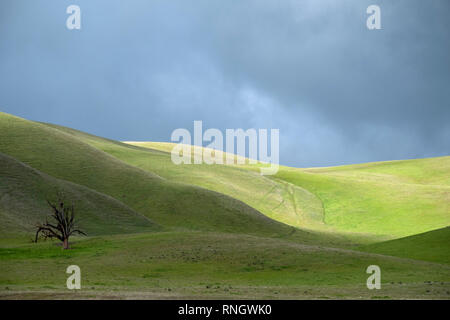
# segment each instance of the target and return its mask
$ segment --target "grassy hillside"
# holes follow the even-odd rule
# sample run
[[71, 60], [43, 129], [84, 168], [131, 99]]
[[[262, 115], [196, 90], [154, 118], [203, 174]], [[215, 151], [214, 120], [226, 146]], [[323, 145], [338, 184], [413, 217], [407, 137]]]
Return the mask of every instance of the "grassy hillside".
[[[395, 161], [391, 168], [385, 163], [381, 163], [383, 174], [377, 172], [374, 164], [369, 172], [365, 167], [360, 165], [331, 168], [309, 169], [281, 168], [276, 177], [307, 189], [318, 196], [323, 202], [325, 213], [325, 222], [341, 230], [353, 232], [366, 232], [391, 238], [398, 238], [441, 228], [450, 225], [450, 186], [446, 184], [450, 171], [438, 171], [443, 167], [449, 166], [450, 157], [442, 157], [430, 160], [429, 166], [440, 168], [433, 171], [430, 168], [428, 181], [441, 181], [443, 185], [433, 184], [422, 184], [408, 181], [414, 178], [407, 178], [406, 170], [401, 170]], [[419, 167], [428, 162], [423, 159], [407, 161], [408, 166], [413, 166], [416, 160]], [[416, 171], [410, 176], [417, 176]]]
[[[174, 165], [170, 158], [171, 143], [139, 143], [127, 144], [98, 137], [68, 128], [29, 121], [0, 112], [0, 270], [0, 298], [69, 298], [114, 297], [153, 298], [175, 297], [194, 298], [436, 298], [450, 299], [449, 230], [450, 220], [449, 157], [377, 163], [329, 168], [300, 169], [284, 167], [274, 176], [261, 176], [256, 165], [227, 166], [223, 165]], [[45, 198], [54, 195], [56, 188], [76, 202], [82, 225], [90, 236], [73, 238], [73, 250], [62, 250], [51, 241], [35, 244], [28, 243], [33, 224], [47, 213]], [[68, 264], [78, 264], [83, 271], [83, 291], [69, 293], [65, 290], [66, 268]], [[372, 292], [365, 287], [366, 268], [372, 264], [380, 265], [382, 272], [382, 291]], [[405, 238], [377, 243], [373, 242], [404, 237]]]
[[[112, 197], [164, 227], [192, 230], [222, 231], [275, 236], [287, 236], [293, 232], [292, 228], [270, 219], [243, 203], [228, 196], [194, 186], [167, 180], [157, 175], [130, 165], [60, 130], [38, 123], [1, 113], [0, 118], [0, 151], [35, 169], [54, 177], [75, 183]], [[309, 233], [304, 233], [304, 237], [310, 237]]]
[[26, 165], [0, 152], [0, 195], [0, 231], [3, 236], [17, 236], [18, 232], [30, 235], [35, 231], [34, 227], [36, 223], [44, 221], [45, 217], [51, 213], [45, 199], [55, 200], [57, 191], [63, 191], [66, 197], [76, 204], [76, 213], [79, 220], [79, 226], [90, 235], [125, 233], [160, 230], [161, 228], [147, 218], [115, 199], [85, 187], [64, 180], [56, 179]]
[[[82, 141], [111, 155], [129, 164], [155, 174], [168, 180], [195, 185], [224, 194], [240, 200], [275, 220], [297, 227], [316, 229], [323, 225], [323, 211], [321, 202], [312, 194], [306, 190], [281, 181], [276, 181], [260, 175], [259, 173], [234, 166], [214, 165], [174, 165], [170, 158], [170, 154], [164, 149], [160, 150], [137, 147], [94, 136], [71, 129], [53, 125], [49, 125], [74, 136]], [[137, 146], [146, 146], [150, 145], [143, 143]], [[159, 143], [158, 147], [166, 145]]]
[[450, 156], [441, 157], [418, 159], [376, 162], [334, 167], [308, 169], [307, 172], [324, 173], [337, 176], [351, 177], [357, 179], [362, 179], [379, 180], [387, 182], [398, 183], [423, 184], [429, 185], [450, 186]]
[[385, 162], [336, 167], [311, 169], [301, 169], [282, 167], [275, 177], [260, 175], [257, 167], [248, 165], [242, 166], [207, 165], [174, 165], [170, 159], [170, 151], [174, 145], [169, 143], [135, 142], [129, 143], [135, 146], [147, 148], [131, 148], [122, 144], [90, 135], [71, 129], [55, 126], [61, 130], [67, 132], [92, 145], [132, 165], [170, 180], [183, 182], [196, 185], [225, 194], [242, 201], [274, 219], [297, 227], [350, 237], [359, 241], [369, 241], [399, 238], [440, 228], [450, 225], [449, 204], [450, 187], [448, 183], [450, 176], [450, 157]]
[[[258, 174], [258, 170], [244, 170], [251, 166], [237, 167], [224, 166], [220, 169], [206, 165], [176, 166], [169, 163], [167, 157], [158, 168], [156, 161], [148, 161], [149, 157], [133, 155], [123, 155], [123, 160], [172, 179], [181, 176], [193, 183], [231, 195], [253, 206], [273, 218], [295, 225], [320, 230], [329, 230], [342, 233], [351, 232], [366, 238], [370, 235], [383, 239], [393, 239], [440, 228], [450, 225], [450, 186], [446, 184], [450, 176], [450, 157], [387, 162], [380, 163], [379, 168], [376, 164], [347, 166], [331, 168], [303, 169], [281, 167], [276, 177], [263, 177]], [[276, 184], [281, 190], [284, 186], [286, 191], [279, 202], [283, 206], [263, 207], [267, 197], [258, 198], [259, 201], [251, 201], [258, 197], [253, 193], [234, 192], [221, 185], [222, 178], [221, 171], [232, 178], [233, 186], [241, 184], [243, 172], [257, 177], [267, 183], [264, 189], [271, 195], [278, 193], [267, 186], [271, 183]], [[132, 144], [169, 152], [174, 144], [148, 143], [134, 143]], [[297, 212], [302, 219], [288, 219], [289, 212]], [[418, 183], [419, 176], [424, 176], [424, 172], [428, 172], [428, 177], [421, 180], [434, 183]], [[120, 157], [120, 151], [108, 150], [113, 154]], [[292, 204], [287, 208], [286, 203]], [[414, 166], [417, 161], [417, 170]]]
[[408, 258], [427, 261], [445, 263], [450, 264], [449, 243], [450, 245], [450, 227], [445, 228], [416, 235], [394, 240], [368, 245], [361, 248], [364, 251], [388, 255]]

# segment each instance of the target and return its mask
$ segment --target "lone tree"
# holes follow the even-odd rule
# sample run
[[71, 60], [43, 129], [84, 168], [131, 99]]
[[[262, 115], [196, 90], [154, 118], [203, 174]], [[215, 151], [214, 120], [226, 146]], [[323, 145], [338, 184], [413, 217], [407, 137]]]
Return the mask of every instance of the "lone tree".
[[76, 228], [74, 217], [75, 219], [75, 212], [73, 202], [70, 206], [65, 204], [63, 195], [60, 191], [57, 195], [57, 199], [56, 203], [52, 203], [51, 201], [47, 199], [48, 205], [52, 208], [53, 212], [50, 216], [55, 221], [50, 223], [49, 223], [47, 217], [45, 223], [41, 224], [37, 224], [37, 229], [35, 238], [35, 242], [39, 241], [38, 240], [39, 234], [43, 234], [42, 235], [44, 239], [50, 238], [56, 238], [62, 242], [63, 242], [63, 249], [69, 249], [69, 238], [72, 234], [76, 233], [86, 235], [83, 231]]

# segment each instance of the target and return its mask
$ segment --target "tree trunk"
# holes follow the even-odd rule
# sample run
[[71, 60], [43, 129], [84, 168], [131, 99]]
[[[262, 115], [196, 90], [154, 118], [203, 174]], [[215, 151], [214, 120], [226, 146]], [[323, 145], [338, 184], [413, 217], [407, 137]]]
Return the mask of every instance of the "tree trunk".
[[68, 238], [65, 238], [63, 244], [63, 249], [69, 249], [69, 245]]

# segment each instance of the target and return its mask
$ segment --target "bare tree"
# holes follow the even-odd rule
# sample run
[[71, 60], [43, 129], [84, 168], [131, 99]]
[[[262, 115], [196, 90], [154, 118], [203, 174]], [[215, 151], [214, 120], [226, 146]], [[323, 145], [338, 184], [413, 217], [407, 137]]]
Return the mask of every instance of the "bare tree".
[[77, 228], [75, 224], [75, 212], [73, 203], [69, 206], [64, 203], [64, 199], [63, 195], [60, 191], [57, 195], [57, 199], [56, 203], [52, 203], [51, 201], [47, 199], [48, 205], [52, 208], [53, 212], [50, 216], [55, 221], [51, 223], [48, 222], [48, 218], [46, 218], [46, 222], [42, 224], [37, 224], [37, 229], [35, 237], [35, 242], [39, 241], [38, 240], [39, 234], [43, 234], [42, 235], [44, 239], [51, 238], [55, 238], [63, 242], [63, 249], [69, 249], [69, 238], [72, 234], [76, 233], [86, 235], [85, 233]]

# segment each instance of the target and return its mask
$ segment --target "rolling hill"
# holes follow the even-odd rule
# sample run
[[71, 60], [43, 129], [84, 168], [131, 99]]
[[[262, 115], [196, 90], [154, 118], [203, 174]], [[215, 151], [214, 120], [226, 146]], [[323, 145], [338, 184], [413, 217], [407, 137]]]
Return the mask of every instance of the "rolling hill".
[[363, 246], [359, 250], [387, 255], [402, 257], [420, 260], [435, 262], [450, 264], [450, 257], [448, 245], [450, 242], [450, 227], [439, 229], [420, 234], [407, 237], [369, 245]]
[[[75, 136], [87, 143], [106, 152], [127, 163], [170, 180], [195, 185], [227, 195], [242, 201], [273, 219], [296, 227], [346, 237], [360, 241], [376, 241], [398, 238], [441, 228], [450, 224], [448, 195], [450, 187], [447, 183], [450, 170], [446, 170], [450, 165], [450, 157], [377, 163], [362, 165], [343, 166], [334, 168], [300, 169], [281, 166], [277, 176], [260, 176], [257, 166], [197, 165], [176, 166], [170, 160], [170, 154], [173, 144], [148, 142], [129, 142], [134, 148], [119, 143], [80, 132], [72, 129], [50, 125]], [[413, 177], [418, 175], [418, 170], [431, 172], [429, 179], [441, 179], [441, 184], [418, 183], [407, 178], [410, 171]], [[407, 167], [414, 168], [415, 161], [420, 169], [412, 170]], [[384, 170], [384, 175], [375, 170]]]
[[[297, 227], [334, 232], [360, 234], [361, 238], [382, 239], [392, 239], [429, 231], [450, 225], [450, 157], [374, 163], [367, 165], [354, 165], [329, 168], [303, 169], [285, 167], [281, 166], [279, 172], [273, 177], [259, 175], [258, 170], [245, 170], [251, 166], [211, 166], [205, 165], [177, 166], [170, 163], [170, 154], [164, 160], [154, 161], [148, 156], [104, 148], [106, 151], [132, 164], [170, 179], [179, 179], [227, 194], [242, 200], [270, 217]], [[174, 144], [148, 143], [137, 143], [131, 144], [169, 152]], [[242, 188], [249, 192], [235, 189], [245, 180], [245, 174], [252, 177], [253, 188], [246, 185]], [[432, 183], [419, 183], [415, 178], [422, 176], [428, 171], [430, 175], [422, 180]], [[262, 188], [268, 192], [261, 194], [256, 192]], [[158, 154], [159, 159], [165, 157]], [[257, 180], [263, 181], [258, 185]]]
[[[0, 151], [28, 166], [55, 178], [71, 182], [98, 192], [113, 198], [154, 222], [164, 227], [194, 230], [241, 232], [250, 234], [286, 236], [292, 233], [292, 228], [268, 218], [251, 207], [237, 200], [222, 194], [192, 185], [170, 181], [155, 174], [130, 165], [113, 156], [78, 139], [72, 135], [48, 126], [2, 113], [0, 117]], [[40, 203], [46, 200], [42, 192], [35, 195], [41, 194]], [[30, 204], [33, 209], [41, 206]], [[310, 237], [309, 233], [304, 233], [305, 237]], [[26, 180], [21, 184], [27, 184]]]
[[[447, 179], [450, 174], [450, 157], [440, 157], [438, 158], [388, 162], [327, 168], [308, 169], [282, 168], [276, 176], [280, 178], [307, 189], [318, 196], [322, 200], [325, 212], [325, 222], [341, 230], [352, 232], [358, 232], [363, 231], [389, 239], [404, 237], [445, 227], [450, 224], [450, 186]], [[431, 183], [418, 183], [419, 170], [428, 171], [429, 176], [423, 180]], [[417, 165], [418, 169], [412, 170]]]
[[[290, 225], [307, 229], [312, 226], [318, 227], [323, 224], [323, 210], [321, 202], [312, 194], [306, 190], [287, 183], [283, 181], [276, 181], [261, 175], [257, 172], [236, 166], [216, 165], [195, 165], [177, 166], [171, 162], [170, 155], [165, 149], [148, 148], [144, 147], [121, 143], [98, 137], [68, 128], [52, 125], [47, 125], [69, 134], [91, 146], [103, 151], [128, 164], [171, 181], [194, 185], [226, 195], [240, 200], [271, 218]], [[165, 146], [173, 144], [157, 144]]]
[[[85, 290], [69, 298], [109, 297], [160, 298], [168, 297], [223, 298], [443, 298], [450, 299], [450, 254], [448, 248], [450, 217], [450, 157], [373, 163], [325, 168], [281, 168], [276, 176], [261, 176], [257, 165], [174, 165], [169, 157], [173, 144], [153, 142], [118, 142], [57, 125], [34, 122], [0, 112], [0, 288], [0, 298], [64, 298], [69, 297], [64, 289], [66, 264], [77, 264], [83, 269]], [[52, 242], [29, 243], [34, 224], [49, 212], [44, 199], [54, 197], [56, 190], [62, 190], [75, 203], [82, 227], [90, 236], [74, 238], [73, 250], [62, 250]], [[377, 263], [382, 269], [383, 293], [370, 292], [365, 288], [366, 266]]]
[[1, 220], [0, 229], [2, 236], [12, 236], [18, 232], [31, 234], [35, 231], [34, 224], [42, 221], [50, 211], [45, 199], [53, 200], [57, 191], [63, 191], [66, 197], [77, 204], [76, 211], [77, 216], [80, 220], [79, 226], [90, 235], [94, 235], [138, 232], [160, 230], [160, 227], [147, 218], [115, 199], [85, 187], [66, 181], [54, 178], [28, 166], [0, 152], [0, 195], [0, 208]]

